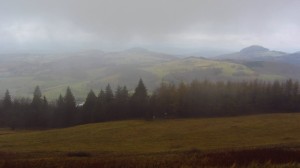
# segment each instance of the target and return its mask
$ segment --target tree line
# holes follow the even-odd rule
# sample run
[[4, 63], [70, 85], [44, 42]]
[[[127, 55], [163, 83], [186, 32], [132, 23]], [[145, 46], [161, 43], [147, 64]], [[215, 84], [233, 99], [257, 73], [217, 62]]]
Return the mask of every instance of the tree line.
[[74, 125], [116, 120], [135, 119], [145, 119], [150, 120], [158, 118], [180, 118], [203, 117], [211, 117], [241, 115], [257, 113], [292, 112], [300, 112], [300, 104], [299, 83], [290, 79], [285, 81], [266, 82], [257, 80], [244, 82], [226, 82], [194, 81], [188, 84], [182, 83], [177, 85], [168, 83], [163, 83], [154, 91], [149, 95], [141, 78], [137, 86], [131, 95], [126, 87], [118, 87], [114, 92], [111, 88], [109, 84], [97, 95], [91, 90], [87, 96], [83, 106], [78, 106], [70, 88], [68, 87], [64, 96], [60, 95], [55, 102], [48, 103], [46, 96], [42, 96], [39, 86], [35, 88], [32, 99], [24, 98], [12, 99], [8, 90], [6, 92], [0, 104], [0, 127], [21, 128], [47, 128], [66, 127]]

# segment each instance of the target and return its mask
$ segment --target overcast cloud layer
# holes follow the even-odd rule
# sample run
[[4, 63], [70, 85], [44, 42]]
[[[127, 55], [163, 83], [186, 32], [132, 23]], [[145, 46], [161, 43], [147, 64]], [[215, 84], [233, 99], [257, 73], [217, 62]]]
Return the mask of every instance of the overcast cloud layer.
[[194, 51], [205, 48], [216, 48], [232, 50], [238, 50], [249, 45], [258, 44], [272, 49], [293, 52], [300, 50], [300, 0], [177, 0], [58, 0], [0, 0], [0, 51], [27, 50], [61, 50], [86, 49], [119, 50], [132, 47], [142, 47], [165, 51]]

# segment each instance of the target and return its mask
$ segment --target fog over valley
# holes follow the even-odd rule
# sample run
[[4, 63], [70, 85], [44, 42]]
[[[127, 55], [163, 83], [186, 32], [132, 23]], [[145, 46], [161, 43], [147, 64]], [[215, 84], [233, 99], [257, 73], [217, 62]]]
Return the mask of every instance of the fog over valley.
[[95, 49], [106, 51], [119, 51], [136, 47], [140, 47], [155, 51], [176, 54], [218, 55], [236, 51], [251, 45], [257, 44], [281, 51], [290, 52], [299, 51], [300, 15], [298, 11], [300, 3], [298, 0], [289, 0], [285, 1], [279, 0], [254, 0], [248, 1], [228, 0], [224, 1], [214, 0], [196, 0], [178, 1], [166, 0], [162, 1], [132, 0], [121, 1], [115, 0], [89, 0], [88, 2], [80, 0], [54, 0], [50, 1], [28, 0], [13, 0], [7, 1], [1, 0], [0, 11], [0, 53], [13, 52], [33, 51], [37, 52], [54, 51], [75, 51]]
[[51, 1], [27, 0], [13, 0], [7, 1], [1, 0], [0, 11], [0, 79], [0, 93], [4, 93], [6, 89], [10, 89], [13, 96], [31, 96], [34, 86], [39, 85], [48, 98], [56, 98], [68, 85], [74, 90], [74, 94], [83, 100], [87, 92], [91, 89], [98, 91], [109, 83], [115, 88], [119, 85], [127, 85], [129, 90], [133, 91], [137, 81], [143, 78], [150, 93], [163, 82], [173, 83], [188, 82], [207, 79], [214, 81], [232, 80], [237, 81], [257, 79], [262, 80], [281, 80], [289, 78], [299, 79], [298, 70], [299, 63], [300, 23], [298, 8], [300, 4], [298, 0], [281, 0], [263, 1], [257, 0], [245, 1], [229, 0], [225, 1], [211, 0], [191, 0], [176, 2], [169, 0], [162, 1], [130, 0], [123, 1], [111, 0], [91, 0], [87, 2], [80, 0], [55, 0]]

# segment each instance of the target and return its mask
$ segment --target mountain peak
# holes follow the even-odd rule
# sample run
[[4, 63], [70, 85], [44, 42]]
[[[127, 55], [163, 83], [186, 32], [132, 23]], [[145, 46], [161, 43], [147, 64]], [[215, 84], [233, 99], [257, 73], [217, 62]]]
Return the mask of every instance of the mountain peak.
[[265, 52], [270, 51], [270, 50], [261, 46], [257, 45], [254, 45], [247, 47], [241, 50], [240, 52], [243, 53], [250, 53], [261, 52]]

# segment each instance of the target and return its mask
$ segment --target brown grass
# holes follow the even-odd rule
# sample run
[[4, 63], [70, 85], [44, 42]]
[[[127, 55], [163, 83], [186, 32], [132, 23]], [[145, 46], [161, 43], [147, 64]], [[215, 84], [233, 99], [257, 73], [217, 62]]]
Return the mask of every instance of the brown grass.
[[[141, 167], [141, 168], [146, 167], [154, 168], [159, 167], [299, 167], [300, 159], [300, 150], [287, 149], [281, 148], [261, 148], [259, 149], [249, 149], [234, 151], [228, 151], [205, 153], [198, 150], [193, 150], [177, 153], [162, 153], [143, 155], [105, 154], [94, 156], [88, 154], [88, 157], [82, 157], [81, 152], [80, 155], [71, 155], [67, 152], [65, 156], [57, 157], [57, 156], [42, 158], [24, 159], [20, 156], [15, 155], [13, 159], [14, 154], [7, 154], [7, 157], [0, 159], [0, 167], [4, 168], [63, 168], [102, 167], [124, 167], [128, 168]], [[2, 156], [6, 154], [2, 153]]]
[[4, 129], [0, 130], [4, 134], [0, 135], [0, 168], [66, 168], [97, 167], [217, 167], [300, 167], [300, 127], [299, 123], [300, 119], [300, 113], [296, 114], [275, 114], [220, 118], [198, 119], [167, 120], [151, 121], [122, 121], [92, 124], [78, 126], [69, 128], [44, 131], [19, 130], [15, 131], [11, 131]]

